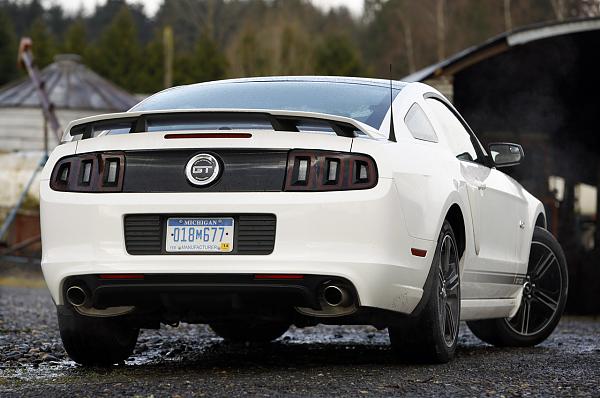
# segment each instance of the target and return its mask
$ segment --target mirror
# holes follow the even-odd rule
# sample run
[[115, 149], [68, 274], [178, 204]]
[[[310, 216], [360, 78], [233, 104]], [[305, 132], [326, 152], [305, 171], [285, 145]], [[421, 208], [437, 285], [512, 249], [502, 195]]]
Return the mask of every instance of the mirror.
[[516, 165], [520, 163], [524, 157], [524, 153], [522, 148], [520, 145], [512, 143], [490, 143], [489, 146], [489, 151], [492, 159], [496, 167], [505, 167], [512, 166]]

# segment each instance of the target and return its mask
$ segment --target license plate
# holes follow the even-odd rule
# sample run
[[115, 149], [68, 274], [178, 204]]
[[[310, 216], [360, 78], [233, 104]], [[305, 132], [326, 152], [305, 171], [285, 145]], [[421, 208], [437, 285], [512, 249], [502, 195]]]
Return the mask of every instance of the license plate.
[[233, 250], [234, 218], [167, 218], [166, 239], [166, 252], [230, 252]]

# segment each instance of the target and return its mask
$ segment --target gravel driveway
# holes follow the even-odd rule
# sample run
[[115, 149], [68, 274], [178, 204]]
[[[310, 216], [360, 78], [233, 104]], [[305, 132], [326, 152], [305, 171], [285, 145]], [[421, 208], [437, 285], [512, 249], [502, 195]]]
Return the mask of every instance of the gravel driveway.
[[134, 355], [124, 365], [108, 369], [83, 369], [68, 359], [61, 345], [52, 301], [44, 288], [0, 287], [0, 396], [7, 396], [185, 396], [374, 396], [587, 396], [600, 397], [600, 318], [565, 317], [552, 337], [539, 347], [526, 349], [496, 349], [479, 341], [464, 327], [461, 332], [457, 358], [449, 364], [436, 366], [417, 366], [403, 364], [396, 360], [389, 348], [387, 333], [368, 327], [320, 327], [290, 330], [284, 337], [271, 344], [263, 346], [229, 345], [213, 335], [207, 327], [199, 325], [183, 325], [177, 328], [164, 327], [159, 331], [143, 330]]

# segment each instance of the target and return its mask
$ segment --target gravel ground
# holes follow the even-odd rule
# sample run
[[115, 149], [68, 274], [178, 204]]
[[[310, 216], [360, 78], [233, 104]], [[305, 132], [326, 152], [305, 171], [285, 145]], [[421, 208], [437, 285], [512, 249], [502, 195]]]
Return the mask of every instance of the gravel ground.
[[229, 396], [397, 396], [600, 396], [600, 318], [565, 317], [552, 337], [539, 347], [524, 349], [497, 349], [480, 342], [463, 326], [456, 358], [451, 364], [432, 366], [406, 365], [397, 360], [389, 348], [387, 333], [368, 327], [338, 327], [322, 326], [304, 329], [292, 329], [275, 343], [259, 346], [226, 344], [203, 325], [183, 325], [177, 328], [164, 327], [159, 331], [143, 330], [134, 354], [124, 365], [108, 369], [84, 369], [68, 359], [61, 345], [53, 304], [46, 289], [0, 286], [0, 396]]

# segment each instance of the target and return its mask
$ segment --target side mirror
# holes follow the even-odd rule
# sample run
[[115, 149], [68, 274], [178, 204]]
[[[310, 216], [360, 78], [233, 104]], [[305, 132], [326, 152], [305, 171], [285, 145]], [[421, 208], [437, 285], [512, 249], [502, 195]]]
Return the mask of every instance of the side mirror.
[[521, 145], [510, 143], [491, 143], [488, 148], [493, 162], [496, 167], [507, 167], [517, 165], [523, 160], [524, 156], [524, 152]]

